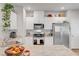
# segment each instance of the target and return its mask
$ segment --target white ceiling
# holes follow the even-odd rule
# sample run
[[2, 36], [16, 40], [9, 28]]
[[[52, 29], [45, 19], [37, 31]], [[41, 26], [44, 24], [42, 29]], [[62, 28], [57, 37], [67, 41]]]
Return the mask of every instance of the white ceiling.
[[61, 7], [64, 7], [63, 11], [64, 10], [68, 10], [79, 9], [79, 3], [11, 3], [16, 6], [21, 6], [26, 8], [26, 10], [29, 6], [32, 10], [52, 10], [50, 11], [54, 10], [52, 11], [58, 11], [62, 10]]

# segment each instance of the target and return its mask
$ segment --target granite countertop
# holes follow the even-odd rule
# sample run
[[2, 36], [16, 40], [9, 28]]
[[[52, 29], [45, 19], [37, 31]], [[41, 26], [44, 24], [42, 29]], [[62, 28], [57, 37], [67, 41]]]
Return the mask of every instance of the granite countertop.
[[31, 53], [31, 56], [77, 56], [77, 54], [72, 51], [68, 48], [67, 48], [63, 45], [59, 45], [47, 46], [39, 45], [41, 46], [37, 45], [35, 46], [27, 46], [28, 48], [26, 49], [30, 49]]
[[[44, 31], [45, 37], [52, 37], [53, 35], [52, 31], [53, 32], [54, 31], [48, 30], [45, 29]], [[26, 37], [33, 37], [34, 31], [32, 30], [27, 30], [26, 35]]]
[[[31, 53], [30, 56], [77, 56], [77, 54], [72, 51], [64, 46], [62, 45], [56, 45], [50, 46], [36, 45], [32, 45], [30, 46], [24, 45], [23, 46], [27, 48], [25, 49], [29, 49]], [[0, 56], [5, 56], [4, 52], [7, 47], [3, 47], [5, 48], [0, 48]]]

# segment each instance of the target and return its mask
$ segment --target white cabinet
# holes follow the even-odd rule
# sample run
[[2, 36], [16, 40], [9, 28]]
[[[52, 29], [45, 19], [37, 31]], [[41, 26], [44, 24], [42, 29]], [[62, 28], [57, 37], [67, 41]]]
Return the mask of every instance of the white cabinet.
[[39, 23], [40, 23], [40, 18], [36, 17], [34, 17], [33, 21], [35, 22], [32, 24]]
[[54, 17], [53, 19], [53, 23], [61, 23], [66, 20], [66, 17]]
[[28, 37], [24, 38], [24, 44], [27, 45], [33, 45], [33, 37]]
[[26, 29], [33, 29], [35, 23], [44, 23], [44, 19], [45, 20], [43, 16], [44, 16], [44, 13], [41, 11], [34, 11], [34, 17], [25, 17], [24, 21], [26, 22], [24, 22], [25, 24]]
[[45, 46], [49, 46], [53, 45], [53, 37], [45, 37]]
[[43, 28], [48, 29], [52, 29], [52, 21], [51, 23], [52, 19], [51, 18], [45, 17], [45, 19], [44, 23], [45, 27]]
[[52, 29], [52, 24], [55, 23], [61, 23], [67, 18], [63, 17], [45, 17], [44, 19], [45, 29]]
[[[44, 46], [49, 46], [53, 45], [53, 37], [45, 37], [44, 42]], [[27, 45], [33, 45], [33, 37], [25, 37], [23, 40], [24, 44]]]
[[52, 23], [54, 23], [63, 22], [65, 19], [65, 17], [45, 17], [44, 15], [44, 11], [34, 11], [34, 17], [25, 17], [25, 19], [24, 19], [26, 23], [25, 22], [26, 26], [26, 29], [33, 29], [33, 25], [36, 23], [43, 23], [44, 24], [44, 28], [47, 29], [52, 29]]
[[25, 21], [26, 30], [27, 29], [33, 29], [34, 19], [33, 17], [27, 17]]
[[34, 17], [40, 17], [38, 18], [43, 17], [44, 17], [44, 12], [42, 11], [34, 11]]
[[42, 11], [35, 11], [34, 14], [34, 23], [43, 23], [44, 21], [42, 20], [46, 20], [44, 18], [44, 12]]

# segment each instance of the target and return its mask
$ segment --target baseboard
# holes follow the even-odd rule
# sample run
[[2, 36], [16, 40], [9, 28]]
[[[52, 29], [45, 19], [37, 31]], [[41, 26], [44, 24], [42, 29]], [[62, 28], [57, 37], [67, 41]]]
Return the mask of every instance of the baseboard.
[[79, 50], [79, 48], [72, 48], [72, 50]]

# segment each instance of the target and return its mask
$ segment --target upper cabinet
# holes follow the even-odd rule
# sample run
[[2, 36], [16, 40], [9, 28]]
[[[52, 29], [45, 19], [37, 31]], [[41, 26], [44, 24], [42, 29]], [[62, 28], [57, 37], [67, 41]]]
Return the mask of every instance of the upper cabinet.
[[34, 11], [34, 17], [44, 17], [44, 11]]
[[58, 23], [63, 22], [66, 18], [66, 11], [59, 12], [45, 11], [32, 11], [34, 10], [30, 11], [26, 11], [25, 9], [25, 15], [24, 19], [25, 23], [24, 21], [26, 28], [27, 29], [33, 29], [34, 24], [37, 23], [43, 23], [45, 27], [45, 29], [52, 29], [52, 23]]
[[66, 17], [45, 17], [44, 23], [45, 27], [45, 29], [52, 29], [52, 24], [55, 23], [61, 23], [66, 20]]
[[30, 10], [27, 10], [25, 11], [26, 13], [25, 17], [34, 17], [34, 11]]
[[25, 28], [28, 29], [33, 29], [34, 19], [35, 18], [28, 17], [27, 19], [26, 17], [24, 24], [25, 24]]
[[40, 23], [44, 22], [45, 18], [44, 20], [44, 12], [42, 11], [34, 11], [34, 23]]
[[[44, 19], [44, 12], [42, 11], [37, 11], [27, 12], [26, 10], [26, 15], [24, 19], [25, 23], [24, 21], [26, 28], [27, 29], [33, 29], [34, 28], [34, 24], [37, 23], [45, 22], [43, 21]], [[29, 13], [30, 13], [28, 17], [27, 14]], [[33, 15], [30, 15], [31, 14]], [[31, 18], [31, 16], [32, 16], [32, 17]]]

